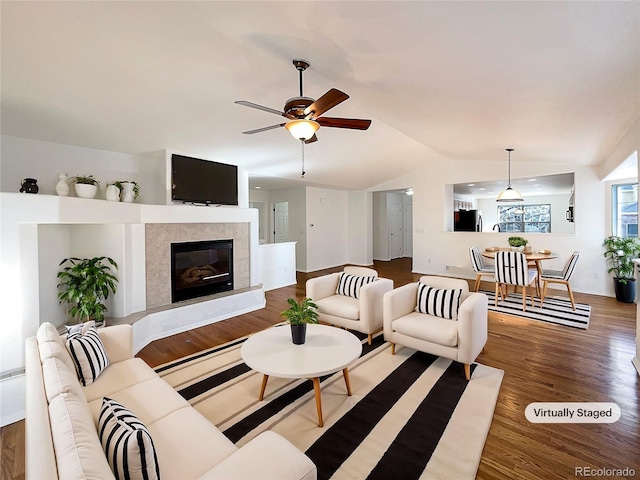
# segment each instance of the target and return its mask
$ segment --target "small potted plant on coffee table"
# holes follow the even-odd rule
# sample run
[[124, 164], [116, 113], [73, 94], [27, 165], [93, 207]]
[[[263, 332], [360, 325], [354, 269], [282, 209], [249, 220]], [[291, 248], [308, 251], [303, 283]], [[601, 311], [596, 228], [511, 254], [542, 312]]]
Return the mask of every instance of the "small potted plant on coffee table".
[[310, 323], [313, 324], [318, 324], [318, 318], [317, 305], [309, 298], [305, 298], [299, 302], [290, 297], [287, 301], [290, 306], [287, 310], [284, 310], [281, 314], [291, 326], [292, 342], [297, 345], [304, 344], [306, 339], [306, 325]]

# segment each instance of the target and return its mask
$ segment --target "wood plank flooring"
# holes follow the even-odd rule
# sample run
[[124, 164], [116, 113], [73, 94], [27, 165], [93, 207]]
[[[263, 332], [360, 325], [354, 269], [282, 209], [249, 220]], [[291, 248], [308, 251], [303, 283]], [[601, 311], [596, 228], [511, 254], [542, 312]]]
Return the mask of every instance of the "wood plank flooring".
[[[477, 359], [481, 363], [505, 370], [505, 376], [479, 468], [477, 478], [489, 480], [506, 479], [555, 479], [578, 478], [576, 468], [611, 469], [635, 468], [635, 476], [615, 478], [640, 478], [640, 379], [631, 363], [635, 350], [635, 325], [636, 305], [619, 303], [612, 298], [575, 293], [576, 301], [591, 304], [592, 314], [589, 329], [585, 331], [493, 313], [489, 313], [489, 337], [484, 353]], [[266, 328], [280, 321], [279, 312], [287, 308], [286, 299], [290, 297], [303, 298], [306, 279], [342, 268], [335, 268], [309, 274], [298, 274], [298, 285], [267, 292], [267, 308], [154, 342], [143, 349], [138, 356], [154, 366]], [[622, 417], [615, 424], [531, 424], [525, 419], [524, 410], [529, 403], [550, 401], [595, 402], [614, 402], [622, 409]], [[0, 430], [3, 479], [24, 479], [24, 422], [18, 422]], [[389, 262], [374, 262], [381, 276], [393, 279], [396, 287], [418, 279], [420, 275], [411, 273], [411, 259], [400, 259]]]

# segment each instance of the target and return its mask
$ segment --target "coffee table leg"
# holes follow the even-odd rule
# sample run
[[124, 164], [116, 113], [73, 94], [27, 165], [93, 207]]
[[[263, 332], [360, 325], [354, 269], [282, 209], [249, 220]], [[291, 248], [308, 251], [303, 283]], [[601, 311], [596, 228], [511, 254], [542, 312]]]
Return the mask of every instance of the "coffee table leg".
[[317, 409], [318, 421], [318, 426], [323, 428], [323, 419], [321, 401], [321, 393], [319, 379], [318, 377], [315, 377], [312, 379], [315, 393], [316, 405]]
[[352, 395], [349, 377], [348, 370], [348, 368], [344, 368], [343, 370], [343, 374], [345, 381], [348, 397]]
[[264, 394], [266, 387], [268, 379], [269, 378], [268, 375], [264, 374], [263, 377], [261, 388], [259, 396], [259, 401], [262, 401], [264, 397]]

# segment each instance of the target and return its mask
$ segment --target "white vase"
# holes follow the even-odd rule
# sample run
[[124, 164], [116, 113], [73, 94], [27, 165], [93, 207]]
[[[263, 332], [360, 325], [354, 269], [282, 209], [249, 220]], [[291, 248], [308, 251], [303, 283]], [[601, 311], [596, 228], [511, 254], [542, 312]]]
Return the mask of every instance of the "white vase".
[[122, 191], [121, 193], [123, 202], [133, 202], [134, 198], [134, 194], [133, 187], [134, 189], [134, 184], [130, 182], [122, 182]]
[[58, 196], [68, 196], [69, 194], [69, 186], [67, 182], [68, 177], [66, 173], [60, 173], [58, 176], [58, 181], [55, 188], [56, 192]]
[[90, 199], [95, 198], [98, 189], [96, 185], [84, 184], [75, 183], [75, 189], [76, 195], [81, 198], [88, 198]]
[[116, 201], [116, 202], [120, 201], [120, 191], [118, 187], [114, 185], [108, 185], [106, 189], [106, 200], [111, 201]]

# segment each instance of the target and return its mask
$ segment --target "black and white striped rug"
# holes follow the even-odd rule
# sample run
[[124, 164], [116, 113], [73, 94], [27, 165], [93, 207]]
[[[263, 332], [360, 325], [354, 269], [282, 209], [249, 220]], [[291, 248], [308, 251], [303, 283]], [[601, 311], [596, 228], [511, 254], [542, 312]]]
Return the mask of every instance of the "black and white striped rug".
[[253, 371], [242, 362], [240, 352], [243, 339], [159, 367], [155, 370], [198, 410], [240, 447], [265, 429], [278, 432], [307, 454], [317, 466], [319, 479], [384, 479], [395, 478], [474, 479], [493, 415], [504, 371], [478, 364], [472, 365], [472, 380], [466, 382], [462, 364], [398, 346], [395, 355], [391, 355], [389, 346], [379, 334], [370, 347], [363, 338], [363, 354], [348, 368], [353, 396], [347, 396], [342, 372], [321, 377], [324, 428], [318, 428], [313, 386], [309, 380], [270, 378], [263, 402], [257, 401], [263, 375]]
[[575, 302], [576, 308], [575, 312], [572, 308], [571, 301], [567, 298], [550, 296], [545, 298], [544, 304], [540, 308], [540, 299], [534, 296], [534, 307], [531, 306], [531, 298], [528, 294], [526, 311], [522, 312], [522, 295], [519, 293], [509, 293], [508, 297], [504, 300], [499, 299], [497, 306], [495, 306], [495, 293], [490, 291], [480, 291], [488, 296], [488, 310], [540, 321], [583, 329], [587, 329], [589, 322], [591, 311], [590, 305]]

